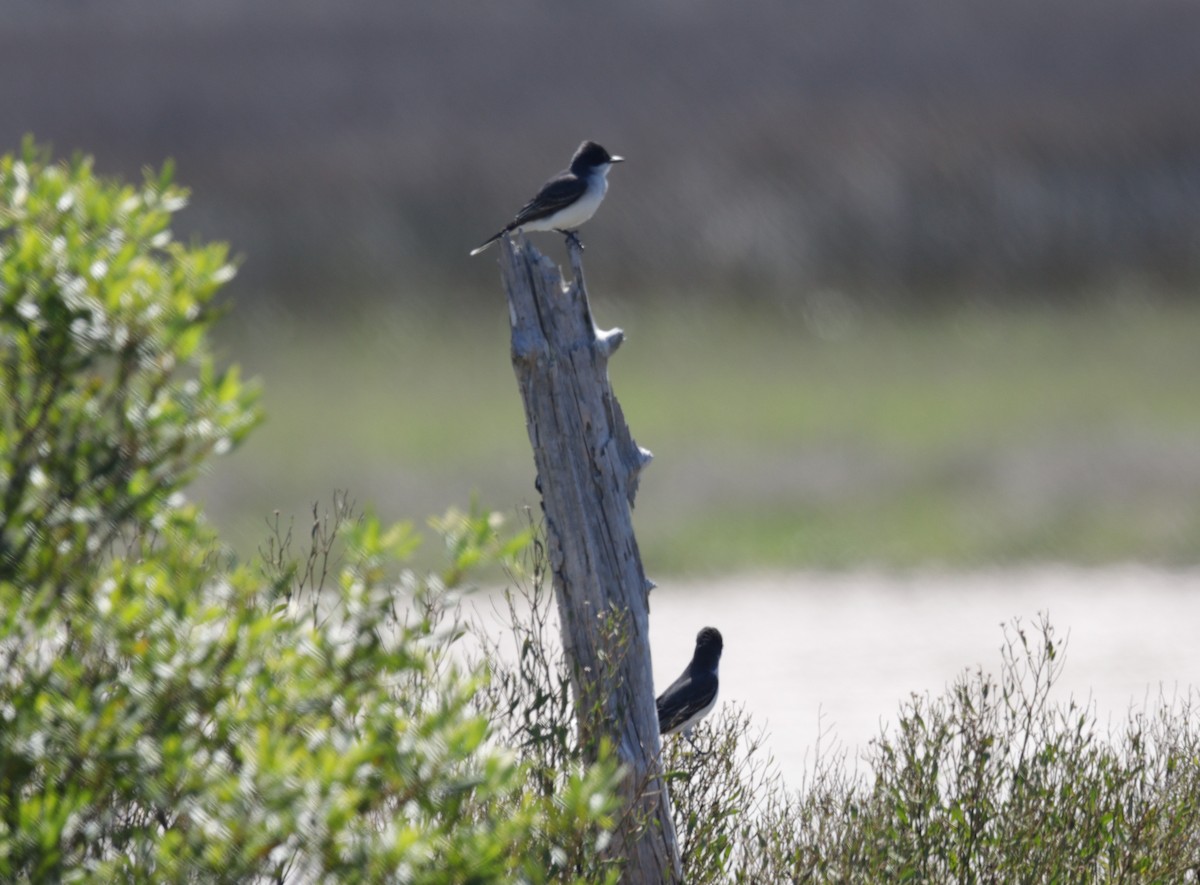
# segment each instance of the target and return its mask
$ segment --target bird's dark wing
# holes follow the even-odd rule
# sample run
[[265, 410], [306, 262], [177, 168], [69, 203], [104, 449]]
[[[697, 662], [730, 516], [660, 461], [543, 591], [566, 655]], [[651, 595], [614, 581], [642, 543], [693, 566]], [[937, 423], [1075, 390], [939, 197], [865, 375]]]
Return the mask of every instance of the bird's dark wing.
[[508, 227], [511, 230], [530, 222], [549, 216], [571, 204], [585, 192], [587, 184], [585, 180], [568, 172], [564, 172], [547, 182], [535, 197], [522, 207]]
[[680, 726], [712, 703], [718, 689], [718, 680], [716, 674], [709, 672], [694, 674], [686, 670], [685, 673], [663, 692], [656, 700], [656, 705], [661, 734], [665, 734]]
[[535, 197], [523, 206], [514, 219], [500, 231], [470, 252], [472, 256], [480, 253], [502, 236], [526, 224], [549, 216], [571, 204], [586, 192], [587, 182], [567, 170], [561, 173], [546, 183]]

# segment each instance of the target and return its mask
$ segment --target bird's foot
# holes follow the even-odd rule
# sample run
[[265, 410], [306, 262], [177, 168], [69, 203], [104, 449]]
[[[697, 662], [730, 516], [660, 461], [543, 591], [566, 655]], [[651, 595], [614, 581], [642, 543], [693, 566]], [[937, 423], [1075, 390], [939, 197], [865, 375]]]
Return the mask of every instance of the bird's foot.
[[566, 230], [561, 229], [557, 230], [564, 235], [568, 243], [575, 246], [582, 251], [584, 247], [578, 235], [578, 231], [574, 230]]

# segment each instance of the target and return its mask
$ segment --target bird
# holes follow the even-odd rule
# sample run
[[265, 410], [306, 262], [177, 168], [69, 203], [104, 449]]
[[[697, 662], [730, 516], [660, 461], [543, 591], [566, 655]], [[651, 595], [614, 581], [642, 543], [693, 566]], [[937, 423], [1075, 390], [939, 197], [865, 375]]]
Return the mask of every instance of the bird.
[[612, 155], [602, 146], [592, 141], [584, 141], [575, 152], [568, 168], [547, 181], [533, 198], [522, 207], [513, 220], [493, 236], [471, 251], [470, 256], [479, 254], [504, 235], [514, 231], [558, 231], [579, 246], [577, 228], [592, 217], [607, 192], [607, 174], [613, 165], [623, 161], [624, 157]]
[[718, 691], [718, 667], [723, 648], [723, 640], [719, 631], [712, 627], [706, 627], [698, 632], [693, 658], [680, 677], [667, 688], [656, 700], [657, 712], [661, 736], [666, 736], [682, 732], [691, 743], [691, 733], [696, 723], [711, 711], [716, 702]]

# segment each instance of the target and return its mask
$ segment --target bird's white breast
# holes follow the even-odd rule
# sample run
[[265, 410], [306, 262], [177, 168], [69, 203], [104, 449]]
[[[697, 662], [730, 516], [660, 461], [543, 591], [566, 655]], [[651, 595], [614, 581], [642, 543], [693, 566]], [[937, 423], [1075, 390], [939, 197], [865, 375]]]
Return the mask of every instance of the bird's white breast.
[[548, 217], [527, 223], [522, 228], [527, 231], [574, 230], [592, 217], [603, 200], [607, 190], [607, 181], [604, 174], [597, 174], [592, 177], [583, 195], [573, 204]]

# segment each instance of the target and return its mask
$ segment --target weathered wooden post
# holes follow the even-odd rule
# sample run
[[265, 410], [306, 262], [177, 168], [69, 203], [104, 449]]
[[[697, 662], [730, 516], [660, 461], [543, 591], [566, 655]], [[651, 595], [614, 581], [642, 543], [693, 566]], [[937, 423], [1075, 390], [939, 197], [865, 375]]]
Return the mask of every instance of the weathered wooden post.
[[661, 748], [655, 704], [648, 629], [648, 595], [652, 585], [645, 576], [630, 517], [641, 470], [652, 456], [634, 442], [608, 380], [607, 361], [624, 339], [619, 328], [602, 333], [593, 323], [584, 282], [579, 244], [568, 243], [574, 280], [566, 286], [556, 265], [523, 239], [503, 238], [500, 244], [501, 273], [509, 304], [512, 338], [512, 361], [523, 399], [543, 503], [549, 554], [565, 652], [572, 667], [576, 718], [586, 747], [607, 736], [627, 771], [624, 786], [625, 812], [612, 849], [626, 859], [625, 881], [656, 884], [683, 881], [677, 841], [658, 761]]

